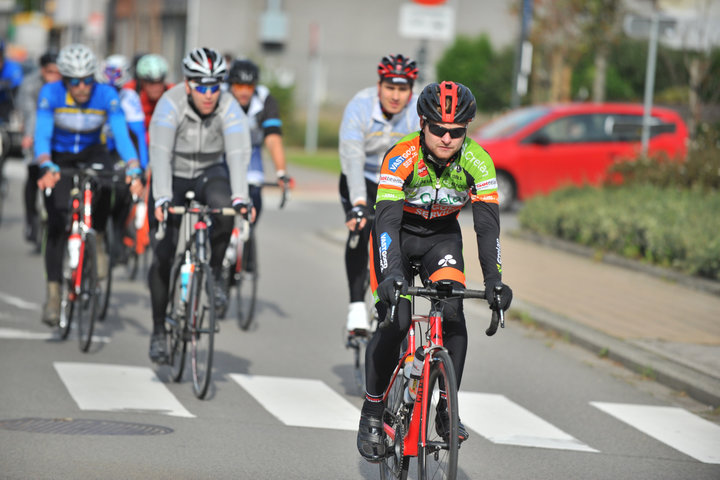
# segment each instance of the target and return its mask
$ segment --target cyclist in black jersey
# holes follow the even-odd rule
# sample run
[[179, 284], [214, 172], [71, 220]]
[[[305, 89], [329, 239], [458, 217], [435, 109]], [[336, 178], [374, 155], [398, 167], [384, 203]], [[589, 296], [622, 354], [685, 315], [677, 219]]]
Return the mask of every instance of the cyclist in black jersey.
[[[384, 409], [382, 398], [398, 359], [398, 351], [411, 323], [411, 305], [408, 297], [395, 297], [395, 283], [401, 283], [405, 289], [411, 280], [411, 260], [421, 260], [420, 277], [431, 282], [447, 280], [460, 287], [465, 287], [462, 235], [458, 219], [461, 208], [470, 201], [488, 302], [493, 308], [508, 309], [512, 298], [512, 289], [503, 283], [499, 236], [499, 214], [497, 184], [493, 162], [488, 154], [475, 142], [466, 136], [467, 126], [476, 113], [475, 99], [467, 87], [453, 82], [427, 85], [418, 98], [417, 107], [421, 129], [406, 136], [386, 153], [382, 162], [375, 209], [375, 221], [371, 235], [371, 284], [380, 318], [384, 318], [389, 304], [397, 304], [397, 318], [386, 328], [378, 330], [369, 342], [366, 353], [366, 398], [362, 408], [357, 441], [358, 450], [367, 460], [377, 462], [386, 455], [382, 417]], [[451, 358], [460, 386], [467, 347], [467, 331], [461, 299], [449, 299], [444, 309], [443, 340]], [[441, 399], [438, 405], [436, 425], [445, 429], [449, 425], [447, 407]], [[501, 285], [500, 303], [496, 305], [492, 287]], [[461, 441], [469, 436], [461, 423], [459, 433]]]

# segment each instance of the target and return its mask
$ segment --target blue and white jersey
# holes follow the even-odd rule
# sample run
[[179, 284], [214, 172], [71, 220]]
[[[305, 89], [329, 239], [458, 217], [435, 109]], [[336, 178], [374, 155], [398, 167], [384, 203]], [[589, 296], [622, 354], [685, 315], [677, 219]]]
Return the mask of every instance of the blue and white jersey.
[[[7, 58], [5, 58], [2, 68], [0, 68], [0, 80], [8, 81], [10, 90], [18, 88], [22, 84], [23, 76], [22, 68], [20, 64]], [[10, 92], [4, 89], [0, 89], [0, 103], [8, 102], [10, 98]]]
[[122, 159], [126, 162], [139, 158], [130, 138], [126, 121], [115, 88], [104, 84], [94, 84], [89, 100], [83, 106], [76, 103], [62, 81], [47, 83], [41, 88], [38, 101], [34, 143], [35, 159], [42, 155], [49, 155], [53, 152], [78, 153], [92, 145], [100, 144], [103, 125], [108, 122], [113, 133], [118, 151]]
[[[121, 107], [124, 114], [129, 129], [135, 138], [141, 166], [145, 171], [148, 161], [148, 150], [146, 140], [145, 117], [139, 94], [135, 90], [125, 89], [120, 89], [118, 92]], [[110, 126], [107, 122], [104, 127], [104, 133], [108, 150], [112, 152], [116, 150], [115, 140]]]
[[382, 157], [388, 149], [406, 135], [420, 129], [416, 105], [416, 96], [412, 95], [408, 104], [400, 113], [394, 115], [388, 120], [382, 112], [378, 93], [378, 87], [374, 86], [362, 90], [355, 95], [345, 108], [339, 132], [339, 150], [342, 172], [346, 175], [350, 196], [350, 200], [353, 204], [360, 199], [366, 200], [366, 189], [365, 178], [377, 184], [379, 180]]

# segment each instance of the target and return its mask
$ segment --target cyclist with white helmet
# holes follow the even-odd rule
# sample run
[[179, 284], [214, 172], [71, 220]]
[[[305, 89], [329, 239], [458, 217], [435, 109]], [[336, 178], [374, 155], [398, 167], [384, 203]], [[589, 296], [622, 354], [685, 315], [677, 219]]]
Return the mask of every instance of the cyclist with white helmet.
[[[246, 213], [249, 205], [247, 174], [251, 151], [249, 127], [246, 115], [232, 95], [221, 90], [221, 84], [227, 72], [227, 65], [223, 57], [216, 50], [204, 47], [191, 50], [183, 60], [184, 81], [164, 93], [158, 103], [150, 123], [150, 166], [152, 170], [151, 193], [155, 207], [151, 231], [157, 230], [157, 222], [167, 221], [167, 233], [161, 241], [153, 241], [153, 260], [148, 277], [151, 297], [153, 324], [149, 353], [151, 361], [161, 363], [167, 360], [166, 332], [164, 326], [172, 261], [176, 251], [180, 219], [174, 216], [164, 219], [164, 206], [182, 204], [188, 191], [193, 191], [197, 200], [213, 208], [234, 206], [240, 213]], [[222, 261], [233, 227], [233, 218], [220, 216], [213, 219], [213, 227], [210, 235], [211, 251], [210, 264], [217, 279], [221, 275]], [[215, 305], [223, 309], [227, 299], [221, 288], [215, 290]]]
[[[44, 200], [48, 216], [48, 230], [45, 254], [47, 285], [47, 299], [43, 310], [42, 321], [51, 327], [57, 325], [60, 317], [60, 286], [66, 227], [68, 223], [70, 191], [73, 183], [70, 175], [61, 175], [62, 167], [71, 167], [80, 162], [104, 163], [111, 169], [111, 164], [107, 150], [101, 141], [101, 134], [104, 123], [108, 122], [115, 138], [117, 149], [126, 166], [127, 181], [131, 183], [131, 190], [138, 191], [143, 187], [137, 178], [141, 171], [136, 150], [130, 138], [117, 93], [113, 87], [96, 83], [95, 76], [97, 65], [96, 55], [86, 46], [81, 44], [71, 44], [61, 50], [56, 60], [63, 81], [44, 84], [39, 93], [34, 140], [34, 154], [41, 170], [37, 186], [41, 189], [52, 188], [52, 194]], [[108, 195], [101, 188], [96, 196], [98, 202], [94, 210], [93, 226], [98, 232], [98, 271], [106, 271], [100, 267], [108, 261], [101, 244], [109, 211]]]
[[140, 100], [145, 118], [145, 128], [149, 133], [149, 126], [153, 112], [159, 100], [163, 93], [174, 86], [174, 84], [165, 82], [169, 70], [167, 62], [162, 56], [155, 54], [145, 54], [140, 57], [135, 65], [134, 78], [125, 83], [123, 88], [136, 91], [140, 95]]
[[418, 73], [415, 62], [407, 57], [399, 54], [382, 57], [377, 68], [379, 77], [377, 85], [362, 90], [355, 95], [345, 108], [339, 134], [339, 150], [342, 172], [339, 186], [342, 205], [346, 215], [346, 226], [349, 231], [345, 252], [345, 264], [350, 297], [346, 328], [349, 335], [367, 332], [370, 327], [364, 300], [367, 280], [369, 225], [367, 218], [374, 206], [382, 156], [389, 147], [405, 135], [419, 128], [418, 118], [414, 111], [416, 103], [412, 96], [412, 87]]

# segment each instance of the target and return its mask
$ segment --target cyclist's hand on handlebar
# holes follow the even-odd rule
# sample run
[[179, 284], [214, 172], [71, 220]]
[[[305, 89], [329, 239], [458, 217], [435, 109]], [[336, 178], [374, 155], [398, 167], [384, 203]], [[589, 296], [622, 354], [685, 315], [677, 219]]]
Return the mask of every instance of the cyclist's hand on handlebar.
[[351, 210], [347, 212], [346, 217], [346, 223], [347, 228], [351, 231], [358, 231], [364, 229], [367, 223], [367, 218], [371, 212], [369, 207], [365, 204], [361, 203], [354, 206]]
[[165, 199], [161, 199], [157, 201], [155, 206], [154, 215], [157, 221], [161, 223], [165, 221], [165, 213], [168, 209], [170, 204], [169, 200]]
[[[511, 288], [507, 285], [501, 282], [499, 282], [493, 285], [487, 284], [485, 290], [485, 295], [491, 309], [494, 310], [507, 310], [510, 306], [513, 296]], [[499, 291], [495, 292], [494, 286], [500, 286]]]
[[398, 299], [396, 293], [397, 286], [400, 286], [399, 290], [401, 294], [407, 292], [408, 284], [407, 280], [400, 275], [396, 275], [385, 279], [378, 285], [377, 292], [379, 299], [391, 305], [397, 304]]
[[241, 215], [252, 223], [254, 223], [256, 216], [256, 210], [252, 202], [246, 202], [240, 198], [236, 198], [232, 200], [232, 205], [236, 212]]
[[276, 172], [278, 184], [281, 188], [292, 188], [294, 184], [293, 179], [283, 170], [279, 170]]
[[42, 158], [38, 158], [38, 163], [40, 167], [40, 175], [37, 181], [38, 188], [41, 190], [49, 189], [53, 189], [61, 177], [59, 166], [50, 160], [49, 156], [42, 156]]

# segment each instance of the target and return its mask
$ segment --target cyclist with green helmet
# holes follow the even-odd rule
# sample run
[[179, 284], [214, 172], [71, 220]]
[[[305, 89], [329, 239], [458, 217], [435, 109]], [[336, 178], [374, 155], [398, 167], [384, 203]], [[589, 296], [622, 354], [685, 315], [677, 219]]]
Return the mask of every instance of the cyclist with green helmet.
[[135, 67], [134, 78], [123, 85], [123, 88], [134, 90], [139, 94], [142, 107], [145, 117], [145, 127], [149, 138], [149, 127], [151, 118], [157, 104], [163, 93], [174, 86], [174, 84], [165, 82], [168, 72], [168, 65], [166, 60], [162, 56], [155, 54], [145, 54], [137, 62]]

